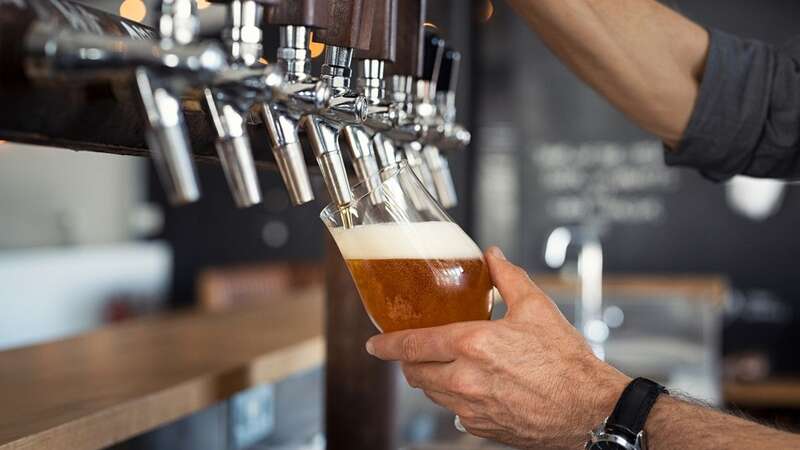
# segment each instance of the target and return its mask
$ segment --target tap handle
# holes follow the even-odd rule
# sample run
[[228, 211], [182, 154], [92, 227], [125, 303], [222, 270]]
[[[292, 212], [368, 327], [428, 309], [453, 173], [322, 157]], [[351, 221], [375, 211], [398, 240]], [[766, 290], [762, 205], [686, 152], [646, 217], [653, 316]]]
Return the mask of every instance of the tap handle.
[[430, 82], [432, 91], [436, 92], [436, 85], [440, 77], [441, 69], [445, 46], [445, 42], [438, 34], [426, 29], [424, 38], [423, 55], [423, 72], [420, 78]]
[[156, 25], [162, 40], [175, 43], [179, 45], [185, 45], [194, 41], [197, 36], [199, 29], [199, 24], [196, 1], [192, 0], [161, 0], [158, 10], [160, 15]]
[[328, 13], [329, 7], [329, 0], [280, 0], [278, 4], [268, 9], [266, 16], [267, 22], [272, 25], [285, 25], [304, 26], [314, 28], [327, 28], [330, 22]]
[[387, 62], [394, 62], [396, 58], [397, 42], [398, 6], [398, 0], [374, 0], [375, 6], [371, 38], [369, 49], [357, 51], [355, 57], [360, 60], [381, 60]]
[[437, 85], [437, 91], [445, 93], [452, 92], [456, 92], [459, 74], [460, 65], [462, 56], [461, 53], [449, 47], [445, 49], [441, 65], [439, 77]]
[[315, 34], [315, 39], [329, 46], [365, 50], [369, 50], [374, 19], [375, 5], [375, 0], [329, 0], [328, 7], [328, 19], [329, 27]]
[[421, 58], [426, 8], [426, 0], [399, 0], [398, 8], [396, 54], [394, 62], [386, 65], [386, 76], [393, 75], [416, 77], [422, 76], [422, 62]]

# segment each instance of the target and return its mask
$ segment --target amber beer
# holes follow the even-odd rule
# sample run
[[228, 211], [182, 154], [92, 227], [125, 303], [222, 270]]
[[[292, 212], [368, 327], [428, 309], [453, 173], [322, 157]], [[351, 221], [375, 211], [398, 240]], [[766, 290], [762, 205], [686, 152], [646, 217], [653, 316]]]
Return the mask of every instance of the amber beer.
[[383, 332], [438, 326], [463, 321], [486, 320], [490, 318], [492, 306], [490, 277], [480, 249], [456, 224], [445, 222], [422, 222], [418, 223], [393, 223], [364, 225], [349, 229], [337, 229], [332, 232], [355, 282], [364, 305], [373, 322]]

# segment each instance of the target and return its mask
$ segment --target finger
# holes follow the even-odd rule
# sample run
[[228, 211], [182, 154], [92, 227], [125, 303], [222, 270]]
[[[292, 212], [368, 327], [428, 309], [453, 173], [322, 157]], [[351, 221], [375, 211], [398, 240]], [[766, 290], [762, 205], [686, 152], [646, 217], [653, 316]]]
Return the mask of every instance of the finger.
[[402, 363], [401, 367], [407, 382], [411, 387], [421, 389], [427, 391], [448, 392], [448, 383], [451, 378], [452, 368], [453, 363], [434, 363]]
[[509, 262], [498, 247], [490, 247], [486, 252], [486, 257], [491, 277], [500, 294], [507, 305], [510, 313], [519, 308], [523, 304], [533, 299], [547, 299], [547, 297], [532, 281], [525, 270]]
[[403, 331], [378, 335], [371, 338], [366, 345], [367, 352], [374, 356], [388, 361], [427, 362], [449, 362], [455, 360], [454, 342], [465, 324], [460, 323], [440, 327]]

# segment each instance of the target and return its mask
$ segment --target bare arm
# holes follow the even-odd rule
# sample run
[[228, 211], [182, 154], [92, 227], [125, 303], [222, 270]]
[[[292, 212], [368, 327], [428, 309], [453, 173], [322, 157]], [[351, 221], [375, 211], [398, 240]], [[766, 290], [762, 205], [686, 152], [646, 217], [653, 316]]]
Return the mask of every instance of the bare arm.
[[776, 450], [800, 447], [800, 436], [770, 428], [753, 422], [712, 409], [670, 398], [662, 398], [656, 404], [648, 420], [646, 430], [652, 448], [660, 450], [680, 450], [691, 448], [744, 450], [751, 449]]
[[709, 47], [709, 34], [700, 26], [653, 0], [506, 0], [541, 37], [551, 50], [583, 79], [638, 125], [662, 138], [671, 147], [679, 142], [688, 123], [698, 95], [700, 83]]
[[[463, 424], [472, 434], [493, 439], [520, 449], [582, 449], [589, 432], [610, 414], [622, 391], [630, 379], [593, 355], [580, 334], [565, 320], [551, 300], [534, 285], [524, 270], [511, 264], [494, 250], [486, 254], [492, 278], [508, 306], [508, 315], [499, 321], [462, 323], [443, 327], [407, 331], [373, 337], [366, 346], [370, 353], [385, 360], [400, 360], [409, 385], [422, 389], [434, 401], [460, 415]], [[778, 450], [800, 447], [800, 436], [779, 431], [707, 408], [669, 397], [660, 396], [645, 426], [650, 448], [660, 450], [706, 449], [711, 450]]]

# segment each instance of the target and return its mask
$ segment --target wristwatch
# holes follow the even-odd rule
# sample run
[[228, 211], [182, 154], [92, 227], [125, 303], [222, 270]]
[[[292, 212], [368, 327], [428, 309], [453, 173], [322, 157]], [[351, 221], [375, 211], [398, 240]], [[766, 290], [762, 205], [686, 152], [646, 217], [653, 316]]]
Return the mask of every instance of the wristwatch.
[[636, 378], [625, 388], [612, 413], [597, 429], [590, 432], [590, 438], [585, 447], [586, 450], [647, 450], [647, 446], [644, 425], [651, 410], [659, 395], [668, 393], [667, 389], [657, 383], [644, 378]]

